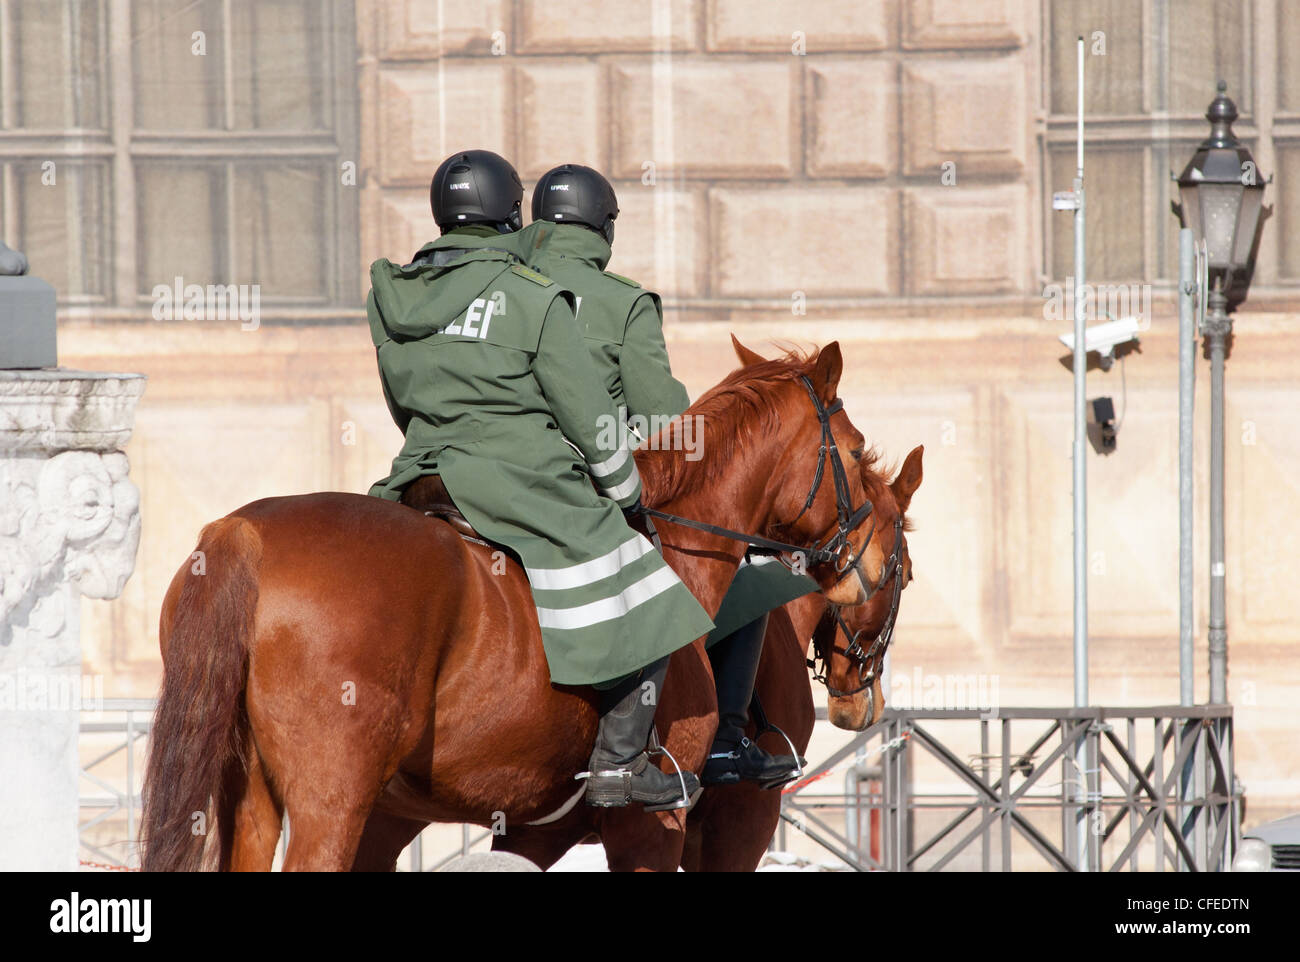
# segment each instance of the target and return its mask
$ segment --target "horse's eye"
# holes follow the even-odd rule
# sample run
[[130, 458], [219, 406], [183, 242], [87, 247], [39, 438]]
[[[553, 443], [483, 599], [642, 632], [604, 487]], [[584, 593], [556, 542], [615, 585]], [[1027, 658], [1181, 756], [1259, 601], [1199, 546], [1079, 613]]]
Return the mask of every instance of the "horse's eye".
[[860, 462], [864, 454], [864, 448], [859, 448], [851, 451], [850, 454], [854, 461]]

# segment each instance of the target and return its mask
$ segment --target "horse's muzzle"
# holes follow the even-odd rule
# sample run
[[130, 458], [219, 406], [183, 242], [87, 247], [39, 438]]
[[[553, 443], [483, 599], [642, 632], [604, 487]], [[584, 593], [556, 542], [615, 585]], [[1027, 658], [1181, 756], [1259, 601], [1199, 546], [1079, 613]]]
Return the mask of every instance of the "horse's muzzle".
[[843, 730], [861, 732], [879, 720], [885, 706], [885, 702], [880, 677], [875, 677], [871, 687], [851, 695], [841, 696], [828, 696], [827, 718], [834, 726]]

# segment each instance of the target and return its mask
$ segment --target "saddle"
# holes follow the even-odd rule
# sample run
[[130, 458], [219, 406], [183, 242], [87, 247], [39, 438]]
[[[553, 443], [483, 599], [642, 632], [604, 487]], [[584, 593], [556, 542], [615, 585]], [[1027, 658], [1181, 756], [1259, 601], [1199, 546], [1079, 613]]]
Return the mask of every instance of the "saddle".
[[421, 511], [428, 516], [442, 519], [452, 526], [461, 536], [484, 543], [488, 542], [473, 527], [456, 506], [439, 475], [425, 475], [406, 487], [400, 498], [400, 502]]

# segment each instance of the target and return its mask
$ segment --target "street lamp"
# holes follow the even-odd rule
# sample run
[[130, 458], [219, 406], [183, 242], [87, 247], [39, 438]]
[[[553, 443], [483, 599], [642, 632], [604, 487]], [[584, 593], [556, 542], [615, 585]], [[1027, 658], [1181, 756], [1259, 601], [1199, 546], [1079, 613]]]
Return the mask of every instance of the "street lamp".
[[1228, 310], [1244, 301], [1253, 273], [1261, 218], [1264, 182], [1248, 149], [1234, 136], [1231, 126], [1238, 116], [1234, 102], [1226, 96], [1226, 84], [1219, 80], [1218, 93], [1205, 114], [1211, 125], [1210, 137], [1201, 144], [1178, 179], [1180, 202], [1172, 206], [1183, 227], [1191, 229], [1197, 242], [1204, 241], [1207, 254], [1209, 289], [1202, 332], [1211, 363], [1211, 588], [1209, 634], [1210, 703], [1225, 703], [1227, 650], [1224, 530], [1224, 419], [1223, 400], [1224, 366], [1232, 324]]
[[[1205, 240], [1208, 251], [1210, 287], [1227, 299], [1221, 306], [1225, 311], [1243, 300], [1253, 272], [1258, 230], [1261, 218], [1264, 183], [1250, 152], [1233, 134], [1231, 125], [1239, 117], [1235, 105], [1226, 95], [1226, 83], [1219, 81], [1217, 94], [1204, 115], [1211, 124], [1210, 137], [1201, 144], [1178, 179], [1180, 203], [1173, 206], [1183, 225]], [[1214, 308], [1213, 295], [1209, 307]]]

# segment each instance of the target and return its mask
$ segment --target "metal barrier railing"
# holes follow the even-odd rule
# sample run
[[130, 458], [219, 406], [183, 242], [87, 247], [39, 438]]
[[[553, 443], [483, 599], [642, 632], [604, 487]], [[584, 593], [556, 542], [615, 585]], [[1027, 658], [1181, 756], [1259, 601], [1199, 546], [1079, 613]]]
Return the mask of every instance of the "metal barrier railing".
[[[956, 864], [965, 869], [1012, 871], [1016, 853], [1037, 855], [1038, 865], [1060, 870], [1150, 870], [1225, 871], [1240, 839], [1241, 792], [1234, 775], [1231, 705], [1187, 707], [952, 710], [888, 709], [878, 723], [837, 751], [785, 795], [777, 844], [784, 849], [786, 826], [792, 826], [857, 870], [940, 870]], [[843, 795], [811, 790], [828, 776], [851, 762]], [[943, 724], [955, 724], [966, 742], [966, 761], [934, 731]], [[875, 856], [863, 843], [863, 815], [879, 819], [881, 848]], [[1059, 846], [1043, 824], [1043, 815], [1059, 817]], [[917, 768], [927, 765], [927, 790], [915, 787]], [[1015, 749], [1012, 736], [1029, 728], [1029, 742]], [[850, 792], [855, 778], [879, 787]], [[1081, 744], [1087, 762], [1081, 772], [1075, 758]], [[833, 813], [844, 813], [845, 831], [837, 829]], [[1044, 773], [1060, 770], [1060, 781], [1046, 782]], [[878, 765], [865, 766], [867, 756], [882, 755]], [[991, 735], [1000, 734], [998, 750], [990, 751]], [[970, 849], [979, 840], [978, 864]]]
[[[90, 867], [121, 869], [134, 869], [139, 863], [136, 839], [141, 800], [140, 790], [143, 777], [143, 763], [136, 753], [144, 748], [155, 708], [155, 700], [111, 698], [85, 706], [80, 727], [81, 735], [110, 734], [121, 735], [122, 739], [80, 766], [81, 792], [88, 781], [99, 793], [80, 795], [79, 806], [82, 813], [93, 813], [88, 819], [79, 821], [79, 839], [83, 864]], [[124, 838], [103, 838], [103, 831], [119, 813], [124, 820]], [[119, 762], [122, 770], [110, 775], [108, 769]]]
[[[1201, 707], [955, 710], [887, 709], [878, 724], [856, 736], [785, 791], [776, 847], [787, 849], [789, 825], [857, 870], [940, 870], [956, 863], [968, 869], [1011, 871], [1016, 852], [1036, 854], [1050, 868], [1226, 870], [1239, 842], [1241, 793], [1234, 776], [1232, 706]], [[138, 867], [137, 837], [145, 750], [154, 707], [152, 699], [105, 699], [82, 720], [81, 734], [122, 736], [81, 766], [81, 778], [99, 791], [81, 796], [80, 841], [86, 867], [128, 869]], [[446, 844], [446, 825], [426, 828], [398, 861], [410, 871], [435, 871], [453, 859], [490, 843], [491, 831], [462, 824], [460, 845], [426, 858], [426, 848]], [[944, 723], [978, 727], [978, 741], [966, 762], [933, 731]], [[923, 759], [949, 778], [944, 790], [919, 791], [913, 782]], [[1059, 814], [1061, 844], [1056, 846], [1039, 823], [1043, 812]], [[1021, 749], [1012, 748], [1013, 723], [1032, 724], [1034, 737]], [[842, 794], [812, 790], [843, 770]], [[1088, 769], [1077, 773], [1072, 749], [1082, 739]], [[1088, 822], [1086, 852], [1078, 852], [1076, 822]], [[1043, 774], [1060, 764], [1060, 781], [1043, 785]], [[1151, 725], [1147, 743], [1138, 737], [1141, 722]], [[276, 862], [281, 863], [288, 834], [286, 825]], [[978, 865], [967, 851], [979, 840]], [[998, 751], [989, 751], [995, 731], [1000, 734]], [[935, 816], [950, 812], [947, 823], [936, 823]], [[119, 822], [121, 836], [113, 838], [111, 826]]]

